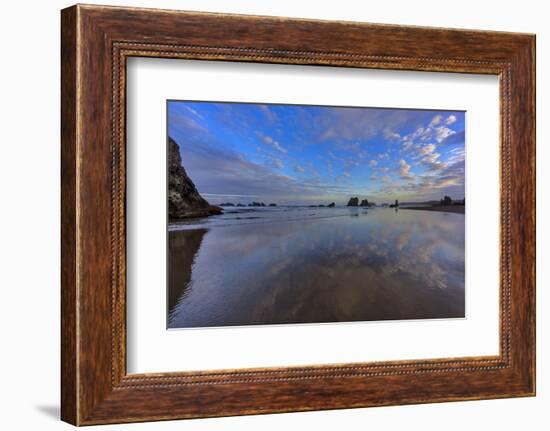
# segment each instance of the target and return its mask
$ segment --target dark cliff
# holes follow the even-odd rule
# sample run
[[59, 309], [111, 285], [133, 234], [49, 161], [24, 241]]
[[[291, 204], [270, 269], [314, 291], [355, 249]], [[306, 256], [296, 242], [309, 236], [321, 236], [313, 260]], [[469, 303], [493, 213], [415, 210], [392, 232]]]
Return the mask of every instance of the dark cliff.
[[169, 219], [172, 220], [210, 216], [223, 213], [220, 207], [211, 205], [200, 195], [196, 187], [192, 181], [188, 176], [182, 164], [181, 157], [178, 144], [171, 138], [169, 138], [168, 159], [168, 205]]

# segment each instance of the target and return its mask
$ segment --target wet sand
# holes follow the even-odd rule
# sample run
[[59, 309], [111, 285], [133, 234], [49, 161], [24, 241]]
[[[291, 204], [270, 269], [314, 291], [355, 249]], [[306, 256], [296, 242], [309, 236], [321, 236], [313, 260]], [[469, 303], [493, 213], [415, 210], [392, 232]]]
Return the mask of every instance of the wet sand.
[[176, 304], [178, 300], [184, 298], [191, 280], [192, 274], [192, 267], [207, 229], [197, 229], [188, 231], [171, 232], [169, 237], [168, 262], [168, 279], [170, 279], [168, 293], [168, 305], [169, 309], [173, 308]]
[[453, 213], [464, 214], [465, 212], [465, 205], [452, 205], [450, 206], [430, 206], [408, 207], [400, 207], [399, 210], [415, 210], [432, 211], [449, 213]]
[[277, 220], [232, 220], [230, 213], [218, 219], [205, 219], [204, 224], [192, 229], [169, 231], [169, 303], [168, 328], [181, 328], [277, 324], [316, 323], [443, 318], [461, 318], [465, 317], [464, 264], [464, 217], [459, 214], [425, 213], [378, 208], [371, 211], [352, 209], [308, 210], [303, 212], [308, 218], [296, 219], [295, 214], [289, 215], [287, 220], [281, 219], [281, 210]]

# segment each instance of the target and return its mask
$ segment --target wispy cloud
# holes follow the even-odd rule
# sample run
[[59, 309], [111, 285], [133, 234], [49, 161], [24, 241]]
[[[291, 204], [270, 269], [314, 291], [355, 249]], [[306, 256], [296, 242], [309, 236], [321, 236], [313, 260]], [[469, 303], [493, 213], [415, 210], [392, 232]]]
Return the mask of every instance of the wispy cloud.
[[275, 123], [277, 120], [277, 116], [275, 112], [267, 105], [257, 105], [259, 110], [266, 116], [267, 120], [271, 123]]
[[277, 141], [270, 136], [266, 135], [259, 131], [255, 132], [261, 141], [261, 142], [275, 150], [285, 154], [289, 151], [285, 148]]

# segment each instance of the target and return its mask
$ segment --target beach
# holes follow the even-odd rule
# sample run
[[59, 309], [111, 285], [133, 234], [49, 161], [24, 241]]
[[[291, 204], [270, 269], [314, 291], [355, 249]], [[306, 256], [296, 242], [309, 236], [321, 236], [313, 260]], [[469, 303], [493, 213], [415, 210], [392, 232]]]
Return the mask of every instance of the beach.
[[224, 208], [224, 214], [169, 224], [168, 327], [175, 328], [395, 320], [445, 318], [463, 318], [465, 310], [464, 273], [464, 215], [445, 212], [424, 213], [383, 208], [340, 207], [330, 208], [290, 207], [279, 206], [271, 208]]

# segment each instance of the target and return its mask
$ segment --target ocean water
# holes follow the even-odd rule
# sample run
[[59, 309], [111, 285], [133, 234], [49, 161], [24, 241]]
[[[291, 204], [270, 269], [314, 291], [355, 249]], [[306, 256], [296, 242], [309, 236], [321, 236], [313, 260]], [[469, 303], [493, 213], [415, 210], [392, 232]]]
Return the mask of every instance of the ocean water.
[[168, 225], [168, 328], [180, 328], [278, 324], [321, 323], [410, 319], [461, 318], [465, 317], [465, 248], [464, 215], [406, 209], [345, 207], [327, 208], [293, 207], [226, 207], [223, 215], [181, 222]]

